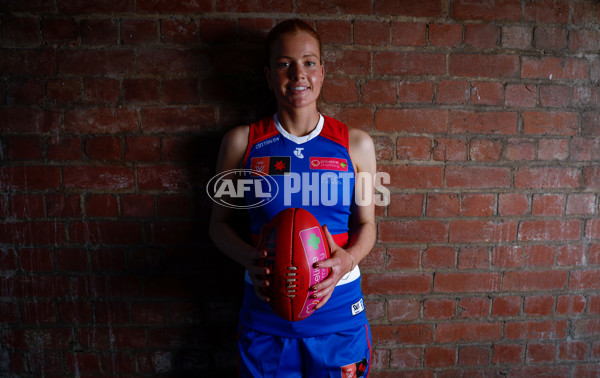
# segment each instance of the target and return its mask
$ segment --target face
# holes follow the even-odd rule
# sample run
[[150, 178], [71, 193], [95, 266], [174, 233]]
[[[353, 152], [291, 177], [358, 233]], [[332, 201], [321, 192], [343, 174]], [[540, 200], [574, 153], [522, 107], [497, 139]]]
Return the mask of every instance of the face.
[[271, 51], [269, 66], [264, 69], [269, 85], [276, 97], [279, 108], [301, 108], [309, 106], [315, 106], [324, 80], [324, 67], [320, 64], [319, 42], [308, 34], [303, 32], [283, 35], [274, 45]]

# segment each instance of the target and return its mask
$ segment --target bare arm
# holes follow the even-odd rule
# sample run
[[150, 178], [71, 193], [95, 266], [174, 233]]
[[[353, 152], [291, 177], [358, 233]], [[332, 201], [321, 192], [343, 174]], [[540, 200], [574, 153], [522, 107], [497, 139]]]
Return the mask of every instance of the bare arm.
[[[263, 290], [269, 283], [261, 277], [269, 273], [268, 269], [257, 265], [257, 261], [267, 256], [265, 251], [257, 250], [241, 238], [231, 225], [230, 222], [234, 214], [234, 210], [224, 206], [214, 203], [212, 211], [209, 229], [209, 235], [218, 248], [225, 254], [240, 264], [247, 269], [255, 287], [258, 296], [264, 300], [268, 300], [263, 291]], [[248, 126], [241, 126], [228, 132], [223, 139], [220, 149], [217, 164], [217, 173], [241, 167], [245, 153], [248, 141]]]
[[[375, 242], [376, 235], [373, 198], [368, 198], [365, 205], [353, 204], [351, 223], [349, 248], [343, 249], [334, 242], [328, 229], [324, 230], [331, 249], [331, 259], [318, 263], [319, 267], [332, 269], [332, 273], [323, 281], [312, 287], [315, 292], [313, 296], [322, 299], [316, 308], [322, 307], [329, 299], [337, 283], [343, 276], [349, 272], [363, 259], [370, 253]], [[369, 135], [360, 130], [350, 129], [350, 156], [355, 167], [357, 174], [367, 174], [369, 179], [362, 182], [357, 179], [354, 186], [363, 184], [371, 186], [369, 193], [374, 194], [374, 179], [376, 171], [376, 162], [374, 145]]]

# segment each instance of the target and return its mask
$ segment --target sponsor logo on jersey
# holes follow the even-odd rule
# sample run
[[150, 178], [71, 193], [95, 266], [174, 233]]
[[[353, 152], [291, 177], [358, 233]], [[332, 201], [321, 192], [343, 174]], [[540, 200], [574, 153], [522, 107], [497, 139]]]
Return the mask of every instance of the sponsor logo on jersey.
[[302, 152], [302, 151], [304, 148], [301, 148], [299, 147], [295, 149], [293, 153], [294, 153], [295, 156], [301, 159], [305, 158], [304, 157], [303, 153]]
[[364, 311], [364, 303], [362, 297], [359, 301], [351, 305], [352, 313], [353, 316], [355, 316]]
[[282, 175], [286, 174], [290, 172], [291, 159], [290, 156], [267, 156], [265, 157], [256, 157], [251, 159], [251, 170], [258, 172], [265, 175]]
[[324, 170], [337, 171], [348, 171], [348, 164], [346, 159], [337, 158], [329, 157], [310, 157], [310, 169]]

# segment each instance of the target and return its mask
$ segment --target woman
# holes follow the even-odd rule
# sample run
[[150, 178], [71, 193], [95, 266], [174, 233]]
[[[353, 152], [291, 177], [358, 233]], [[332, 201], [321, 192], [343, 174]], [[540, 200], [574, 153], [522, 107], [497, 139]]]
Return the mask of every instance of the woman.
[[[311, 212], [323, 226], [331, 251], [331, 258], [318, 263], [318, 268], [331, 268], [328, 278], [311, 287], [313, 297], [321, 300], [310, 317], [297, 322], [289, 322], [278, 317], [269, 307], [268, 282], [264, 277], [271, 272], [259, 262], [266, 257], [266, 251], [257, 249], [243, 240], [230, 225], [232, 210], [216, 205], [211, 218], [210, 234], [218, 248], [246, 268], [246, 289], [240, 317], [239, 351], [240, 355], [240, 375], [246, 377], [341, 376], [366, 376], [370, 368], [370, 332], [364, 311], [358, 264], [372, 249], [375, 239], [374, 206], [372, 202], [360, 206], [350, 199], [355, 183], [354, 176], [359, 173], [375, 176], [376, 164], [373, 142], [365, 132], [348, 128], [340, 122], [319, 113], [317, 104], [324, 78], [319, 35], [309, 26], [300, 20], [287, 20], [276, 25], [269, 34], [266, 41], [268, 63], [264, 70], [269, 86], [277, 100], [277, 113], [254, 124], [235, 128], [226, 134], [221, 146], [217, 166], [219, 172], [240, 168], [261, 170], [277, 180], [284, 193], [278, 193], [277, 198], [264, 206], [248, 209], [255, 243], [263, 225], [269, 222], [275, 214], [287, 207], [303, 207]], [[292, 175], [303, 182], [295, 182], [293, 192], [288, 181]]]

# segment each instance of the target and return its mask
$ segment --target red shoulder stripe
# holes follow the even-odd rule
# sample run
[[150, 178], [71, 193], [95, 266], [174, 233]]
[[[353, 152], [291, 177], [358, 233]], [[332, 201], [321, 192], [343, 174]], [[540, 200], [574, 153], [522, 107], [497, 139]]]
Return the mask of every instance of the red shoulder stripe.
[[272, 116], [261, 119], [260, 121], [259, 121], [250, 125], [249, 130], [248, 143], [244, 159], [244, 166], [246, 165], [251, 149], [254, 145], [264, 140], [271, 138], [279, 133], [275, 127]]
[[349, 140], [348, 127], [342, 122], [328, 116], [324, 116], [324, 125], [320, 135], [333, 141], [343, 146], [347, 149], [349, 148]]

